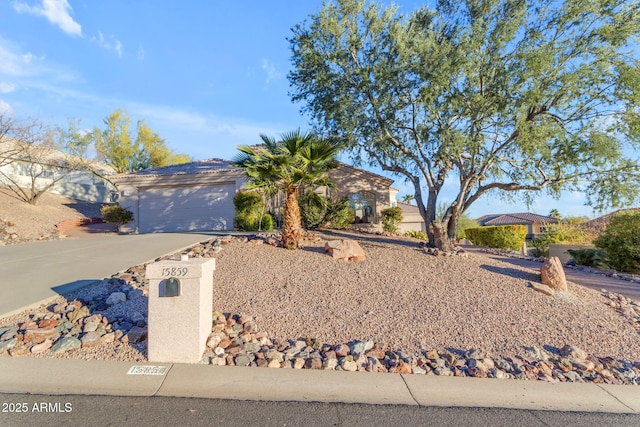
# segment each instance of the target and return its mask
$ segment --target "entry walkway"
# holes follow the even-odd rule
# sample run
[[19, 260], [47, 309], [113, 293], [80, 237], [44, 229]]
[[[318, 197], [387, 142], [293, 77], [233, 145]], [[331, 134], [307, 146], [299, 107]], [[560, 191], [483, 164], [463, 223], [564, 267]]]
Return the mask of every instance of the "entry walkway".
[[[567, 280], [574, 283], [600, 291], [600, 290], [605, 289], [611, 292], [623, 295], [634, 300], [640, 301], [640, 283], [627, 281], [610, 277], [605, 275], [590, 273], [565, 267], [564, 269]], [[484, 248], [468, 245], [461, 245], [465, 250], [475, 254], [483, 256], [528, 269], [539, 273], [542, 263], [485, 252]]]

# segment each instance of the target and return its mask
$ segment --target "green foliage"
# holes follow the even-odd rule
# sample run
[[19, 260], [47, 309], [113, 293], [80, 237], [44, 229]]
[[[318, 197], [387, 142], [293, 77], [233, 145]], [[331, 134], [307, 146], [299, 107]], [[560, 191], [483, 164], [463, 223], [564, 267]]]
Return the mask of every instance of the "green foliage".
[[100, 210], [101, 214], [105, 221], [112, 223], [116, 223], [120, 225], [123, 225], [133, 221], [133, 213], [130, 211], [123, 208], [119, 205], [103, 205]]
[[612, 217], [610, 222], [604, 231], [594, 242], [596, 247], [605, 251], [608, 258], [608, 264], [613, 268], [619, 271], [634, 273], [640, 273], [640, 212], [622, 212]]
[[465, 230], [466, 238], [470, 240], [474, 245], [485, 246], [494, 248], [518, 250], [522, 248], [528, 231], [526, 227], [522, 225], [508, 225], [504, 226], [497, 226], [473, 228]]
[[249, 181], [249, 185], [253, 188], [265, 189], [270, 192], [281, 191], [287, 194], [284, 211], [284, 222], [282, 232], [283, 247], [294, 249], [300, 246], [302, 239], [302, 219], [299, 213], [298, 199], [294, 195], [301, 186], [312, 188], [319, 186], [332, 186], [331, 182], [327, 176], [327, 171], [333, 168], [337, 165], [335, 157], [342, 146], [334, 140], [321, 139], [313, 133], [304, 133], [298, 130], [281, 135], [281, 140], [277, 141], [265, 135], [260, 135], [264, 144], [259, 146], [238, 146], [239, 153], [233, 160], [234, 165], [244, 169]]
[[478, 222], [464, 214], [462, 214], [459, 218], [456, 230], [456, 239], [461, 239], [466, 237], [466, 233], [465, 233], [467, 229], [475, 228], [479, 227]]
[[574, 259], [577, 265], [585, 266], [590, 267], [603, 267], [607, 265], [606, 257], [606, 253], [602, 251], [592, 248], [588, 248], [584, 249], [576, 249], [578, 250], [570, 249], [567, 250], [568, 254]]
[[233, 200], [236, 212], [234, 220], [234, 227], [239, 230], [244, 231], [260, 231], [258, 230], [271, 231], [274, 227], [274, 221], [270, 214], [265, 215], [266, 208], [260, 194], [253, 192], [246, 192], [240, 191], [235, 195]]
[[353, 210], [350, 207], [348, 197], [342, 197], [340, 198], [333, 198], [329, 200], [325, 217], [325, 221], [331, 229], [344, 229], [352, 225], [355, 219]]
[[315, 229], [322, 225], [325, 220], [328, 204], [328, 200], [324, 197], [314, 192], [308, 192], [298, 198], [302, 220], [307, 229]]
[[425, 241], [428, 240], [426, 233], [420, 230], [409, 230], [404, 233], [405, 236], [414, 238], [416, 239]]
[[529, 243], [534, 247], [533, 254], [534, 257], [549, 257], [549, 245], [561, 243], [564, 244], [590, 244], [594, 236], [588, 232], [581, 226], [581, 222], [573, 217], [567, 217], [563, 223], [559, 224], [549, 224], [544, 227], [548, 230], [540, 236]]
[[191, 159], [185, 154], [176, 154], [168, 148], [167, 143], [142, 120], [137, 122], [136, 135], [132, 135], [129, 115], [126, 110], [120, 109], [109, 114], [104, 120], [105, 128], [101, 130], [96, 127], [90, 135], [91, 139], [100, 158], [113, 167], [115, 172], [120, 173], [187, 162]]
[[[414, 184], [416, 200], [425, 207], [427, 224], [444, 219], [442, 226], [453, 240], [455, 231], [447, 225], [489, 191], [518, 195], [530, 202], [540, 190], [559, 197], [561, 190], [582, 190], [595, 208], [623, 205], [637, 200], [640, 183], [640, 166], [636, 157], [628, 157], [640, 143], [640, 78], [636, 41], [640, 33], [640, 3], [627, 0], [546, 2], [489, 0], [437, 1], [435, 10], [426, 5], [404, 15], [394, 6], [385, 7], [378, 2], [357, 0], [336, 0], [323, 3], [322, 9], [294, 27], [289, 41], [292, 53], [291, 92], [293, 102], [303, 102], [303, 109], [321, 130], [345, 142], [355, 160], [369, 162], [404, 177]], [[449, 180], [455, 180], [459, 190], [450, 207], [450, 216], [436, 218], [435, 211], [442, 188], [446, 188]]]
[[390, 233], [394, 233], [398, 232], [398, 226], [402, 219], [402, 212], [401, 207], [394, 207], [388, 208], [381, 211], [382, 218], [383, 230]]

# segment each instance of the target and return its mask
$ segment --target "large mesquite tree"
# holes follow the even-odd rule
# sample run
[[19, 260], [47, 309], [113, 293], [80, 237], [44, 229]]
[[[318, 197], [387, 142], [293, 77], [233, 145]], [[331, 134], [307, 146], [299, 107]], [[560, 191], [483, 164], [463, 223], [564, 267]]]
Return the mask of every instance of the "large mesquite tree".
[[[561, 190], [585, 191], [588, 203], [599, 208], [634, 201], [638, 194], [639, 166], [631, 148], [637, 147], [640, 130], [640, 73], [638, 55], [640, 48], [631, 42], [640, 35], [640, 3], [626, 0], [493, 0], [439, 1], [435, 10], [424, 7], [406, 16], [363, 0], [335, 0], [294, 28], [291, 42], [293, 69], [289, 74], [293, 100], [304, 102], [303, 112], [309, 113], [319, 129], [345, 142], [357, 160], [368, 162], [405, 177], [414, 185], [416, 203], [428, 228], [429, 243], [444, 249], [452, 244], [460, 215], [483, 195], [497, 191], [531, 200], [540, 189], [558, 197]], [[439, 194], [449, 180], [457, 184], [458, 194], [441, 216], [436, 215]]]

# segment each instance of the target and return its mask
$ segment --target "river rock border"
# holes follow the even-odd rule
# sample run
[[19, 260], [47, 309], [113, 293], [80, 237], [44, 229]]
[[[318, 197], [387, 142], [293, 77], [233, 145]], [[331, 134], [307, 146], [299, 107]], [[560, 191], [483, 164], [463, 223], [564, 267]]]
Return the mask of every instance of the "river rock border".
[[[640, 361], [630, 362], [607, 357], [597, 357], [569, 344], [554, 351], [533, 347], [525, 349], [522, 356], [507, 358], [486, 354], [479, 350], [472, 349], [462, 352], [453, 352], [445, 350], [426, 350], [415, 353], [387, 348], [384, 344], [368, 340], [339, 343], [325, 343], [310, 337], [285, 340], [274, 339], [258, 327], [259, 320], [247, 314], [214, 312], [212, 328], [201, 363], [215, 365], [250, 366], [276, 368], [337, 370], [506, 379], [537, 380], [552, 382], [583, 382], [640, 385]], [[149, 281], [144, 277], [145, 265], [138, 265], [116, 274], [91, 288], [94, 293], [78, 291], [67, 296], [71, 300], [41, 308], [28, 315], [28, 319], [15, 325], [0, 327], [0, 354], [8, 353], [12, 357], [32, 355], [65, 355], [77, 350], [117, 343], [118, 347], [131, 345], [141, 352], [146, 350], [147, 330], [146, 307]], [[226, 244], [236, 241], [254, 244], [282, 245], [277, 237], [268, 233], [249, 236], [228, 236], [216, 238], [196, 245], [183, 252], [192, 257], [213, 257]], [[637, 303], [622, 296], [604, 291], [608, 305], [634, 322], [640, 333], [640, 308]], [[174, 258], [181, 254], [174, 254], [157, 260]], [[308, 239], [318, 240], [311, 234]], [[82, 300], [74, 295], [84, 295]]]

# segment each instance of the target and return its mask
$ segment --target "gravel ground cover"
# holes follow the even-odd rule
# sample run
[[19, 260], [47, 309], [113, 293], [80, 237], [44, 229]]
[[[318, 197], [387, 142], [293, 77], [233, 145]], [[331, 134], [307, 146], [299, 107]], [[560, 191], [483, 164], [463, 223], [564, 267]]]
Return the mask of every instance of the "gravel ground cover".
[[[216, 256], [218, 265], [214, 275], [214, 322], [210, 346], [203, 363], [289, 367], [424, 373], [431, 368], [436, 374], [491, 374], [491, 369], [477, 369], [478, 360], [514, 361], [557, 356], [584, 368], [579, 375], [568, 365], [576, 380], [598, 368], [600, 381], [610, 373], [604, 360], [612, 362], [633, 383], [640, 372], [639, 306], [634, 302], [569, 283], [569, 292], [548, 296], [533, 290], [529, 283], [539, 282], [539, 275], [499, 261], [472, 254], [461, 256], [434, 256], [426, 253], [417, 240], [339, 232], [322, 232], [307, 240], [303, 250], [290, 251], [267, 244], [271, 239], [224, 238], [220, 251], [210, 242], [192, 248], [190, 256]], [[0, 320], [0, 327], [19, 329], [6, 331], [18, 341], [7, 346], [8, 336], [0, 335], [0, 347], [14, 356], [65, 357], [85, 359], [146, 361], [146, 323], [148, 283], [144, 278], [144, 266], [136, 266], [100, 283], [60, 298], [52, 305]], [[362, 263], [334, 260], [323, 251], [326, 240], [352, 238], [361, 244], [368, 259]], [[37, 352], [22, 342], [28, 329], [42, 329], [42, 324], [60, 329], [60, 336], [40, 343]], [[556, 364], [550, 369], [533, 364], [531, 379], [549, 379], [561, 372]], [[66, 328], [65, 321], [74, 311], [85, 308], [88, 314]], [[60, 349], [58, 343], [62, 337], [73, 338], [71, 350]], [[127, 298], [113, 304], [106, 301], [114, 293], [121, 293]], [[387, 362], [368, 364], [364, 351], [372, 352], [367, 358]], [[515, 362], [506, 362], [510, 367], [501, 373], [513, 371]], [[428, 365], [424, 356], [432, 355]]]

